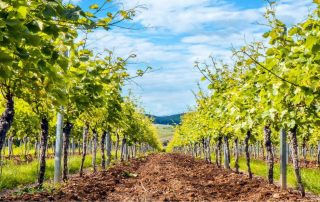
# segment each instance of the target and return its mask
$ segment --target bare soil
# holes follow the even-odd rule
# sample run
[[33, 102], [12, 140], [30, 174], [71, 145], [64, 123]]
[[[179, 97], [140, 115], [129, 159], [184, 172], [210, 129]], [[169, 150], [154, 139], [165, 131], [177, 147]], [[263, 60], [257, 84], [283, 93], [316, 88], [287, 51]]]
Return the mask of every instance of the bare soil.
[[292, 201], [303, 200], [320, 200], [320, 198], [310, 197], [302, 198], [295, 190], [281, 191], [278, 186], [268, 184], [264, 179], [255, 177], [250, 180], [246, 174], [237, 174], [232, 171], [219, 168], [214, 165], [205, 163], [203, 160], [197, 160], [189, 156], [181, 154], [162, 154], [155, 154], [115, 165], [107, 171], [100, 171], [96, 173], [87, 174], [83, 177], [73, 177], [59, 189], [55, 190], [51, 193], [45, 192], [34, 194], [26, 194], [19, 196], [2, 196], [0, 199], [6, 201], [11, 200], [46, 201], [50, 200], [69, 201], [138, 201], [243, 201], [271, 201], [288, 200]]

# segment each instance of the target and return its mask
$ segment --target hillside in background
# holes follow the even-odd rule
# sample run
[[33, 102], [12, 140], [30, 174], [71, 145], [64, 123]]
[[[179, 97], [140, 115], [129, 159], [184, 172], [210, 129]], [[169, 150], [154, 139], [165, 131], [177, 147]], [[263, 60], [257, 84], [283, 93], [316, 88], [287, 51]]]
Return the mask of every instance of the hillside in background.
[[166, 147], [169, 142], [172, 138], [174, 133], [175, 127], [171, 125], [157, 124], [155, 124], [155, 125], [157, 129], [158, 135], [164, 147]]
[[156, 116], [147, 114], [147, 116], [151, 117], [154, 121], [154, 124], [172, 125], [180, 124], [181, 120], [181, 116], [184, 114], [178, 114], [167, 116]]

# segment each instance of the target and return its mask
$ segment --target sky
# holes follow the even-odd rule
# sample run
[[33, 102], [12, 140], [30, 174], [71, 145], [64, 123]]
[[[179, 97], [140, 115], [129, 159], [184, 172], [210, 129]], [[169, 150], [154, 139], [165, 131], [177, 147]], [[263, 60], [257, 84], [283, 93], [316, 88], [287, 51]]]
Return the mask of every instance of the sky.
[[[115, 28], [110, 31], [97, 30], [89, 36], [88, 44], [90, 48], [100, 51], [107, 49], [113, 50], [115, 54], [121, 57], [126, 57], [132, 53], [138, 56], [127, 66], [132, 73], [138, 67], [144, 68], [151, 66], [153, 70], [142, 77], [126, 84], [125, 92], [131, 91], [141, 102], [147, 113], [160, 116], [185, 112], [195, 105], [195, 99], [193, 93], [198, 91], [197, 83], [201, 80], [201, 75], [194, 67], [195, 61], [206, 62], [211, 55], [218, 60], [222, 60], [227, 63], [232, 62], [231, 58], [232, 54], [231, 49], [240, 47], [251, 41], [263, 40], [261, 35], [269, 28], [263, 25], [266, 21], [263, 16], [266, 9], [266, 3], [262, 0], [115, 0], [111, 7], [128, 9], [137, 7], [137, 14], [127, 26], [134, 29], [127, 29]], [[278, 0], [276, 8], [277, 16], [290, 26], [305, 19], [314, 6], [311, 0]], [[84, 8], [94, 3], [101, 4], [104, 0], [71, 0]], [[206, 84], [202, 82], [201, 87], [206, 88]]]

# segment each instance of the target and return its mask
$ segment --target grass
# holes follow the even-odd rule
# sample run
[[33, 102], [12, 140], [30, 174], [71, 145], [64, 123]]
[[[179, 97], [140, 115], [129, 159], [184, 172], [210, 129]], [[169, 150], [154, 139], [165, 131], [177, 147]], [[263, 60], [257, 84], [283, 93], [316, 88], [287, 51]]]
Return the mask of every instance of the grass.
[[[306, 190], [315, 194], [319, 195], [320, 193], [320, 169], [318, 168], [302, 168], [300, 169], [302, 180]], [[253, 175], [259, 176], [264, 178], [267, 179], [267, 177], [268, 167], [266, 162], [261, 160], [251, 159], [250, 160], [250, 164]], [[290, 187], [296, 187], [296, 181], [293, 166], [289, 164], [287, 168], [287, 182]], [[280, 164], [275, 162], [274, 167], [274, 180], [278, 182], [280, 181]], [[241, 171], [247, 172], [246, 160], [244, 157], [240, 157], [239, 160], [239, 166]], [[232, 157], [230, 165], [233, 169], [234, 167], [234, 161]], [[214, 154], [212, 154], [213, 161], [215, 159]], [[222, 166], [223, 164], [224, 158], [222, 158]]]
[[[301, 174], [303, 182], [305, 186], [306, 190], [319, 195], [320, 193], [320, 169], [314, 168], [313, 169], [309, 168], [301, 168]], [[263, 161], [259, 160], [251, 159], [251, 169], [254, 175], [260, 176], [266, 178], [267, 178], [267, 164]], [[294, 170], [292, 165], [288, 165], [287, 174], [287, 181], [289, 186], [295, 187], [296, 185]], [[277, 162], [274, 166], [274, 179], [277, 181], [281, 180], [280, 179], [280, 166]], [[239, 165], [241, 170], [246, 171], [247, 169], [246, 162], [245, 158], [240, 158], [239, 161]], [[233, 168], [234, 167], [234, 163], [232, 162], [231, 164]]]
[[[12, 189], [18, 187], [22, 187], [26, 185], [36, 183], [38, 175], [39, 166], [37, 160], [27, 164], [16, 165], [11, 161], [7, 161], [5, 166], [3, 166], [2, 170], [2, 174], [0, 177], [0, 191], [4, 189]], [[314, 168], [315, 169], [306, 168], [302, 168], [301, 171], [302, 179], [304, 183], [306, 190], [315, 194], [320, 194], [320, 169]], [[267, 165], [264, 161], [260, 160], [251, 159], [251, 168], [254, 175], [262, 177], [267, 178]], [[156, 125], [158, 129], [160, 138], [163, 141], [167, 140], [171, 138], [173, 134], [173, 127], [166, 125]], [[69, 157], [69, 173], [73, 174], [78, 172], [80, 167], [81, 157], [77, 155]], [[47, 167], [46, 172], [45, 179], [48, 180], [53, 178], [54, 166], [54, 159], [47, 159]], [[294, 172], [292, 165], [288, 165], [287, 178], [289, 186], [296, 187], [296, 182]], [[274, 179], [279, 182], [280, 174], [280, 167], [278, 163], [276, 163], [274, 169]], [[240, 158], [239, 160], [240, 170], [246, 171], [247, 169], [245, 161], [245, 158]], [[87, 155], [84, 167], [87, 168], [91, 167], [92, 156]], [[100, 163], [101, 159], [99, 155], [97, 155], [97, 165]], [[16, 154], [20, 154], [23, 152], [16, 150]], [[234, 163], [232, 159], [231, 166], [234, 167]], [[212, 156], [214, 160], [214, 153]]]
[[[5, 165], [2, 169], [2, 173], [0, 177], [0, 191], [4, 189], [12, 189], [18, 187], [24, 186], [30, 184], [36, 183], [39, 169], [39, 165], [38, 161], [34, 161], [28, 164], [16, 165], [15, 166], [12, 162]], [[81, 160], [81, 156], [70, 156], [69, 159], [69, 174], [77, 173], [79, 171]], [[47, 180], [52, 179], [54, 174], [54, 159], [47, 159], [46, 163], [46, 167], [45, 178]], [[91, 166], [92, 156], [88, 155], [87, 156], [84, 164], [84, 168], [87, 168]], [[101, 158], [97, 154], [97, 165], [100, 164]]]
[[[23, 143], [21, 146], [17, 146], [13, 145], [13, 155], [19, 155], [24, 156], [25, 149]], [[29, 145], [29, 150], [28, 154], [29, 154], [33, 155], [35, 151], [35, 150], [32, 144]], [[54, 153], [52, 148], [50, 146], [48, 149], [48, 154], [52, 154]], [[8, 156], [8, 150], [7, 146], [5, 150], [4, 149], [5, 153], [4, 151], [5, 156]]]
[[156, 128], [157, 128], [159, 137], [162, 142], [167, 141], [169, 141], [172, 137], [174, 133], [174, 127], [170, 125], [165, 125], [155, 124]]

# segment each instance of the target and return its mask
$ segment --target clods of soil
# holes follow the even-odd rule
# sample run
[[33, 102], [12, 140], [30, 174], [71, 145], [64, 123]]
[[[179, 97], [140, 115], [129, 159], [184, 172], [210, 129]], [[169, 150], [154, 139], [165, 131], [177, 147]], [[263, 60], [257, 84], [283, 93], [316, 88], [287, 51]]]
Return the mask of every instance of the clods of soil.
[[34, 201], [41, 200], [46, 201], [50, 200], [71, 201], [139, 201], [239, 201], [270, 201], [289, 200], [293, 201], [300, 200], [318, 200], [314, 198], [302, 198], [296, 191], [290, 190], [283, 192], [276, 185], [270, 185], [263, 179], [254, 177], [251, 181], [246, 174], [237, 174], [232, 171], [226, 170], [207, 163], [201, 160], [197, 160], [189, 156], [181, 154], [170, 154], [162, 153], [160, 154], [155, 154], [115, 165], [107, 171], [102, 171], [95, 173], [87, 174], [83, 177], [73, 177], [59, 189], [55, 190], [51, 193], [45, 192], [34, 194], [26, 194], [19, 196], [3, 196], [0, 200], [30, 200]]

